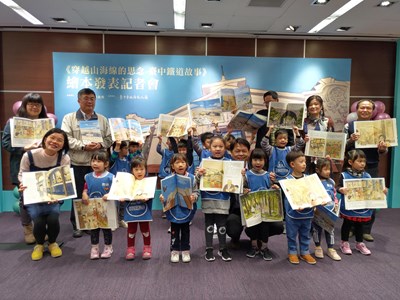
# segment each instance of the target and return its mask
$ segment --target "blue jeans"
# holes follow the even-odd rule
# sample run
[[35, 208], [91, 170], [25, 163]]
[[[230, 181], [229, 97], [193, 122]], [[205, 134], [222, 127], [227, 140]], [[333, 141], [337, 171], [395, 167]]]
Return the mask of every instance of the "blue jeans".
[[298, 235], [300, 247], [300, 255], [309, 254], [309, 245], [311, 238], [310, 234], [312, 218], [306, 219], [294, 219], [286, 215], [286, 232], [288, 243], [288, 250], [289, 254], [298, 254], [297, 246], [297, 242], [296, 240]]

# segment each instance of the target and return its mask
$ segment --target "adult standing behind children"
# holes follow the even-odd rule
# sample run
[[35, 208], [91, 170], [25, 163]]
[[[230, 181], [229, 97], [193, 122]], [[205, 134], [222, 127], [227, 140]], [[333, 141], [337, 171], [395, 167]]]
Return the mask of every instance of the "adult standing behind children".
[[[369, 173], [372, 178], [377, 178], [379, 175], [379, 166], [380, 156], [387, 154], [388, 150], [385, 141], [380, 141], [376, 148], [364, 148], [363, 151], [366, 156], [366, 165], [365, 170]], [[357, 114], [358, 118], [357, 121], [367, 121], [372, 120], [373, 112], [375, 108], [375, 103], [371, 100], [367, 99], [359, 100], [356, 106]], [[360, 133], [354, 131], [354, 120], [345, 125], [344, 130], [347, 134], [346, 153], [351, 150], [356, 150], [355, 143], [360, 137]], [[371, 231], [373, 224], [375, 220], [375, 211], [374, 209], [370, 221], [364, 223], [364, 231], [363, 236], [364, 240], [371, 242], [374, 241]]]
[[[11, 142], [11, 138], [10, 119], [5, 126], [2, 138], [2, 145], [4, 149], [10, 153], [10, 169], [11, 181], [13, 185], [17, 186], [19, 185], [18, 174], [20, 167], [20, 162], [24, 152], [34, 149], [39, 148], [39, 143], [35, 143], [21, 147], [12, 147]], [[41, 96], [36, 93], [28, 93], [23, 97], [21, 105], [16, 113], [16, 117], [35, 119], [47, 118], [45, 107]], [[33, 226], [31, 217], [21, 201], [19, 202], [20, 213], [20, 218], [24, 231], [24, 238], [26, 243], [31, 244], [35, 243], [35, 239], [33, 235]]]
[[[70, 113], [64, 116], [61, 127], [67, 134], [70, 148], [71, 165], [74, 171], [74, 174], [78, 199], [82, 198], [82, 192], [84, 188], [84, 178], [86, 174], [92, 172], [90, 164], [93, 152], [102, 149], [106, 149], [110, 147], [112, 143], [111, 134], [107, 118], [100, 114], [95, 113], [96, 95], [94, 91], [88, 88], [83, 88], [78, 93], [78, 100], [79, 108], [76, 112]], [[99, 143], [92, 142], [88, 144], [84, 144], [81, 138], [80, 126], [79, 125], [81, 121], [97, 121], [100, 129], [103, 142]], [[77, 238], [82, 236], [82, 232], [78, 228], [77, 230], [74, 210], [72, 206], [71, 211], [70, 220], [73, 227], [73, 237]]]

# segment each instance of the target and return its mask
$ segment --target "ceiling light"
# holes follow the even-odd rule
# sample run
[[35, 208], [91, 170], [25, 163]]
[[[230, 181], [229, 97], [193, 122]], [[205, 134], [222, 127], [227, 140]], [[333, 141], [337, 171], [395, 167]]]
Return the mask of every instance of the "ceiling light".
[[348, 2], [333, 13], [310, 30], [308, 33], [316, 33], [318, 32], [327, 26], [341, 16], [359, 4], [365, 0], [350, 0]]
[[55, 22], [64, 24], [69, 23], [66, 19], [62, 18], [52, 18]]
[[200, 26], [202, 28], [212, 28], [213, 27], [213, 23], [201, 23]]
[[182, 30], [185, 29], [185, 20], [186, 4], [186, 0], [175, 0], [173, 1], [174, 17], [174, 28]]
[[386, 1], [382, 1], [376, 6], [381, 7], [388, 7], [394, 4], [396, 2]]
[[340, 27], [335, 30], [338, 32], [344, 32], [349, 30], [350, 29], [352, 28], [350, 27]]
[[300, 26], [296, 26], [290, 25], [286, 27], [285, 30], [287, 31], [291, 31], [296, 32], [299, 27]]
[[18, 5], [18, 4], [11, 0], [0, 0], [0, 2], [12, 9], [21, 16], [25, 19], [31, 23], [35, 25], [43, 25], [43, 23], [32, 15], [27, 11]]
[[324, 5], [328, 3], [330, 1], [328, 0], [315, 0], [310, 4], [313, 5]]
[[147, 27], [157, 27], [158, 26], [158, 22], [152, 21], [146, 21], [145, 24]]

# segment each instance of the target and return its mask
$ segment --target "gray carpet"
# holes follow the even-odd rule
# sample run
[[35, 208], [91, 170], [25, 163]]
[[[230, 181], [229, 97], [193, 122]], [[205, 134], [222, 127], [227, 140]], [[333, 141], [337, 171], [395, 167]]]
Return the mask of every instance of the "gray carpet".
[[[263, 261], [260, 257], [252, 259], [245, 257], [246, 250], [249, 244], [243, 233], [241, 243], [243, 249], [230, 251], [233, 257], [233, 262], [223, 262], [218, 256], [215, 262], [204, 261], [203, 213], [198, 212], [191, 228], [192, 262], [188, 264], [173, 264], [169, 262], [169, 235], [167, 231], [169, 223], [161, 219], [159, 210], [154, 213], [154, 221], [151, 225], [153, 256], [152, 260], [144, 261], [139, 257], [132, 261], [125, 261], [124, 256], [126, 245], [126, 229], [119, 229], [114, 232], [114, 252], [111, 259], [93, 261], [89, 260], [90, 238], [87, 234], [79, 239], [72, 239], [68, 211], [61, 214], [61, 232], [58, 239], [64, 242], [62, 258], [53, 259], [47, 252], [41, 261], [33, 262], [30, 257], [32, 247], [23, 245], [22, 232], [18, 217], [13, 213], [0, 213], [0, 299], [400, 299], [399, 277], [400, 273], [400, 209], [388, 209], [379, 211], [373, 231], [375, 242], [367, 244], [373, 253], [369, 258], [357, 252], [350, 256], [342, 256], [342, 262], [335, 262], [326, 257], [313, 266], [301, 262], [296, 267], [286, 260], [287, 244], [285, 235], [272, 237], [269, 243], [274, 259], [270, 262]], [[142, 240], [140, 235], [137, 241], [137, 255], [141, 254]], [[340, 239], [338, 223], [336, 248]]]

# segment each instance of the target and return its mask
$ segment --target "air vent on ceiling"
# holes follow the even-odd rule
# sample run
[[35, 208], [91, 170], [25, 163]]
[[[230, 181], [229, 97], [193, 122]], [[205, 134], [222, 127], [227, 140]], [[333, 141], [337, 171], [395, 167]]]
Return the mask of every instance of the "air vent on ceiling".
[[251, 0], [248, 6], [261, 7], [281, 7], [286, 0]]

